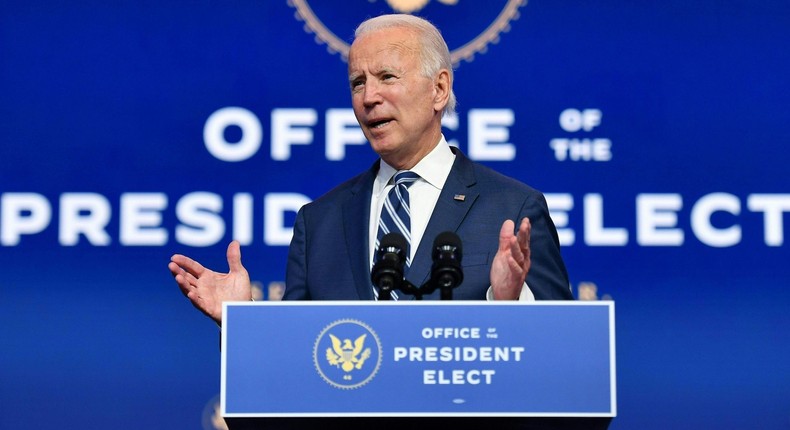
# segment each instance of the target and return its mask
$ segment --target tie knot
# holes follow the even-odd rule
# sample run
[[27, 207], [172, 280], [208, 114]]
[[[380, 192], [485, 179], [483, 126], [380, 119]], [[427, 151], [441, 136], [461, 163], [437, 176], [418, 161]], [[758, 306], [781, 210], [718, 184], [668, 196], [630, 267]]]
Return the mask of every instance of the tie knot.
[[411, 171], [400, 171], [395, 174], [393, 181], [395, 185], [403, 185], [408, 187], [421, 177], [416, 173]]

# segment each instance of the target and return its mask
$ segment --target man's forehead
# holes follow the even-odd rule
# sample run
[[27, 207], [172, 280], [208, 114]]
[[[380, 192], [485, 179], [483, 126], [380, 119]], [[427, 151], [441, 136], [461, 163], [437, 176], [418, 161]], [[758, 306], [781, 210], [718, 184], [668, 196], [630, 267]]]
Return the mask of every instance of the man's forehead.
[[349, 71], [359, 67], [380, 68], [393, 68], [405, 58], [411, 57], [415, 55], [419, 52], [416, 43], [412, 40], [406, 37], [398, 38], [384, 38], [366, 39], [359, 39], [352, 44], [349, 54]]
[[395, 27], [393, 28], [386, 28], [372, 31], [361, 36], [352, 42], [349, 53], [349, 57], [362, 52], [367, 54], [394, 51], [417, 51], [419, 46], [415, 32], [410, 29], [401, 27]]

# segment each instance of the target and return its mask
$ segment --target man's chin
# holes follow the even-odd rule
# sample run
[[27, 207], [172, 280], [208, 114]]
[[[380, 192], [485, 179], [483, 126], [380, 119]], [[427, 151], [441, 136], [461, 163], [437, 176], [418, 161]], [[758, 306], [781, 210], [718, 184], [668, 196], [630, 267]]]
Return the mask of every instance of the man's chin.
[[372, 148], [375, 152], [381, 156], [389, 155], [396, 151], [397, 147], [392, 140], [385, 137], [379, 137], [377, 138], [369, 138], [368, 140]]

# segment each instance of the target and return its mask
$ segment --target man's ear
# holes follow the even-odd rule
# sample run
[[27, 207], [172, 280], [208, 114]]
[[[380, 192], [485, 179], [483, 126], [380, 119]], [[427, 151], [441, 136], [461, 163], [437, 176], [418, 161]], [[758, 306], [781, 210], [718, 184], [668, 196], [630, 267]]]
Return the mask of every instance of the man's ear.
[[445, 69], [441, 69], [434, 78], [434, 90], [435, 94], [434, 99], [434, 110], [438, 112], [443, 111], [449, 100], [451, 85], [451, 80], [449, 71]]

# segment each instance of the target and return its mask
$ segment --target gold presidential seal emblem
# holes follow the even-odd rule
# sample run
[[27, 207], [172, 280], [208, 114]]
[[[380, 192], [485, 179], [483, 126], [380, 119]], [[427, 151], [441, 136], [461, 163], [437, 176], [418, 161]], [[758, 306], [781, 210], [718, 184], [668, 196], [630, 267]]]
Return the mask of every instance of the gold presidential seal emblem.
[[450, 50], [452, 62], [456, 67], [463, 61], [473, 61], [476, 54], [485, 53], [491, 43], [496, 44], [500, 39], [501, 34], [510, 30], [511, 23], [519, 18], [519, 8], [527, 4], [527, 0], [493, 0], [485, 2], [461, 0], [348, 0], [342, 3], [322, 1], [296, 0], [288, 0], [288, 4], [296, 10], [295, 17], [304, 23], [305, 31], [316, 34], [316, 42], [326, 44], [328, 52], [338, 54], [346, 62], [354, 28], [366, 18], [386, 13], [407, 13], [421, 16], [431, 21], [441, 30]]
[[378, 371], [382, 358], [382, 351], [380, 341], [376, 334], [370, 327], [358, 320], [345, 319], [336, 321], [324, 328], [315, 341], [313, 352], [313, 358], [314, 364], [320, 376], [329, 384], [339, 389], [352, 389], [360, 387], [370, 381]]

